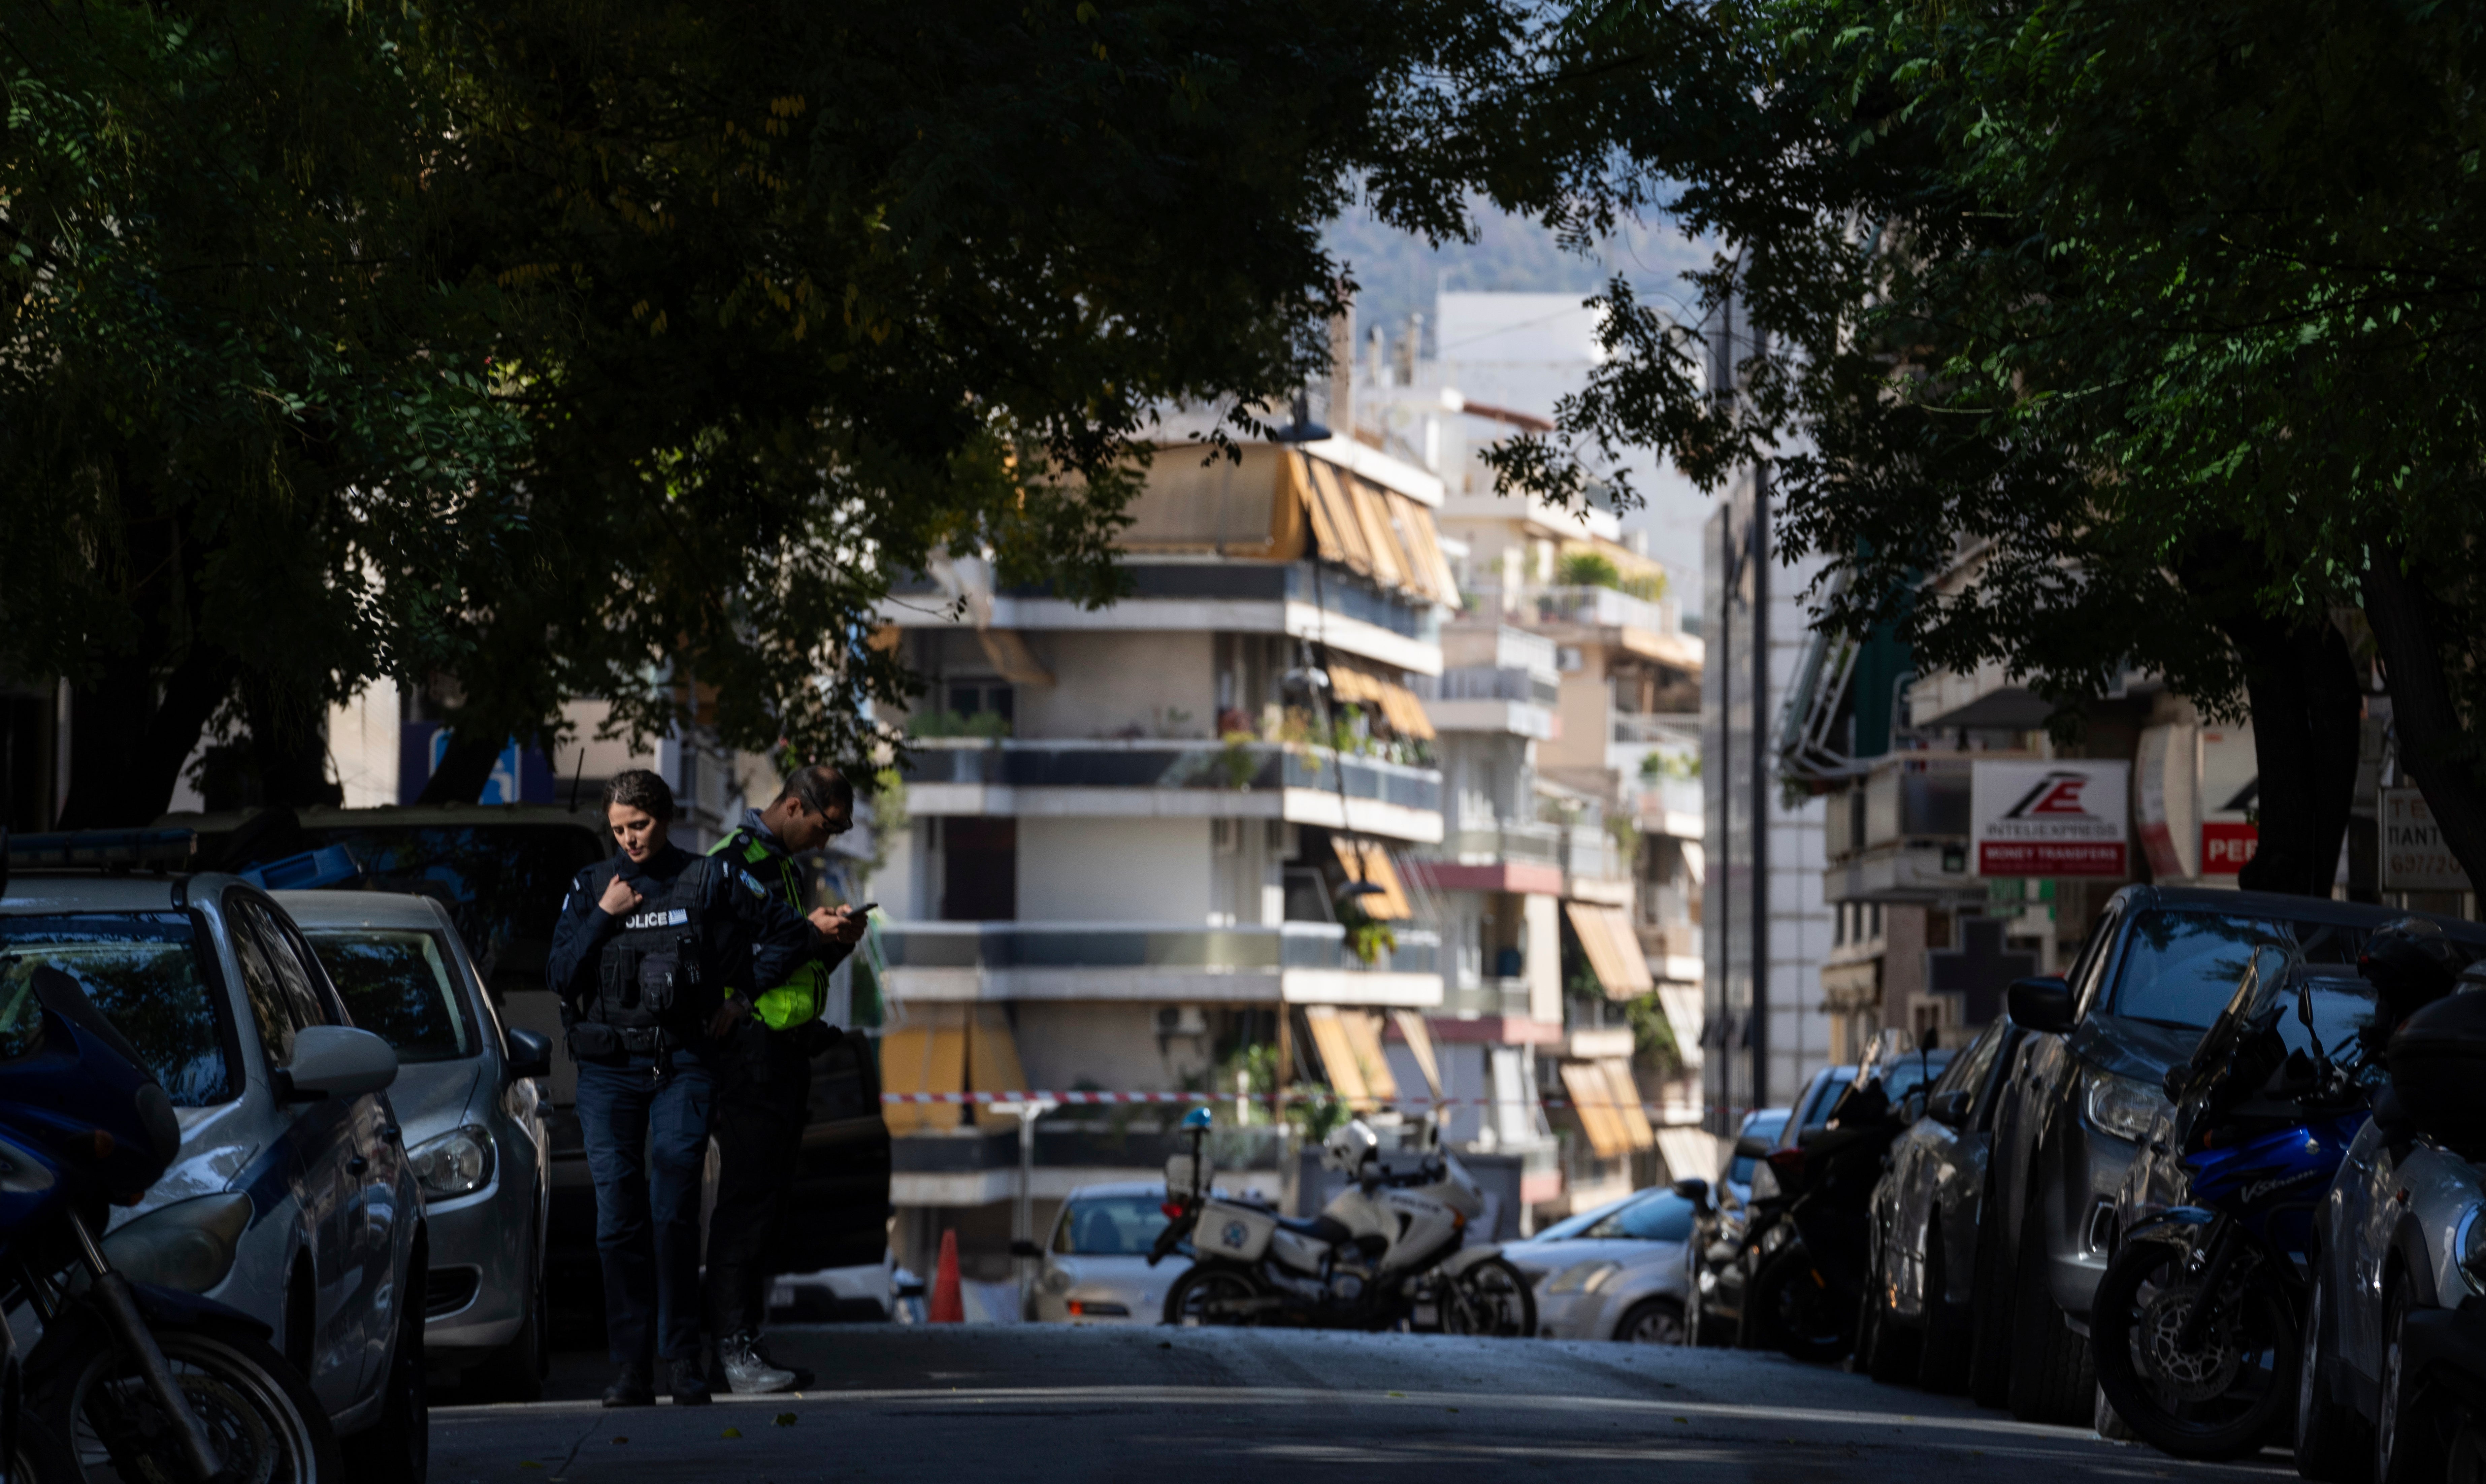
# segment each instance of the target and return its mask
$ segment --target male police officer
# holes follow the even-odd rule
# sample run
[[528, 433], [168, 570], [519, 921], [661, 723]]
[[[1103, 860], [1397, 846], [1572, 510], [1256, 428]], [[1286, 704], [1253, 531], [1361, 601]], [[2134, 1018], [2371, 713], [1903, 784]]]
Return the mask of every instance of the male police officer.
[[[786, 1190], [792, 1184], [808, 1113], [812, 1057], [841, 1033], [823, 1021], [830, 966], [816, 961], [799, 965], [788, 977], [757, 994], [735, 994], [720, 1013], [717, 1102], [712, 1128], [720, 1163], [707, 1246], [706, 1309], [723, 1383], [737, 1394], [769, 1393], [807, 1387], [809, 1372], [777, 1366], [758, 1343], [769, 1278], [765, 1255]], [[710, 851], [766, 884], [793, 912], [804, 910], [806, 875], [794, 858], [817, 849], [852, 825], [853, 790], [843, 776], [827, 766], [797, 770], [766, 809], [748, 811], [741, 825]]]
[[743, 870], [685, 852], [668, 841], [675, 803], [669, 785], [654, 773], [635, 769], [616, 776], [605, 790], [605, 814], [621, 852], [575, 877], [546, 960], [546, 984], [558, 995], [579, 1076], [576, 1106], [596, 1195], [598, 1250], [604, 1276], [609, 1351], [620, 1373], [603, 1397], [607, 1407], [653, 1404], [655, 1360], [668, 1361], [668, 1386], [677, 1405], [705, 1403], [710, 1395], [699, 1359], [698, 1206], [713, 1095], [712, 1032], [729, 983], [781, 982], [806, 962], [841, 957], [861, 935], [861, 918], [815, 911], [806, 921]]

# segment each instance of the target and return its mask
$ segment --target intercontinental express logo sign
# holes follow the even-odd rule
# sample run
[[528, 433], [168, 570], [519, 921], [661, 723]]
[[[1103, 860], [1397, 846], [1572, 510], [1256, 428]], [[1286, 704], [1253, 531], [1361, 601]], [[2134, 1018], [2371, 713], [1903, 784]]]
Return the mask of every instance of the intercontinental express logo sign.
[[2128, 873], [2129, 762], [2075, 759], [2055, 761], [1976, 761], [1972, 779], [1972, 837], [1978, 875], [2004, 877], [2093, 876], [2122, 878]]

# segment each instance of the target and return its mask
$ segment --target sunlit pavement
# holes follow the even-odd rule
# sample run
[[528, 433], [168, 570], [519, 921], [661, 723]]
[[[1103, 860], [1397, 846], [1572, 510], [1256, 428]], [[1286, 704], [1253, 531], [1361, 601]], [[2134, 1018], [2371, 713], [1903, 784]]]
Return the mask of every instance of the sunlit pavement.
[[707, 1408], [602, 1411], [594, 1400], [607, 1376], [589, 1356], [564, 1357], [548, 1401], [529, 1407], [437, 1406], [432, 1415], [432, 1483], [898, 1479], [937, 1481], [1275, 1481], [1293, 1471], [1408, 1480], [1478, 1465], [1565, 1480], [1924, 1481], [2291, 1477], [2275, 1452], [2250, 1466], [2192, 1467], [2083, 1431], [2018, 1424], [2004, 1415], [1763, 1355], [1556, 1342], [1278, 1332], [977, 1327], [811, 1326], [772, 1331], [777, 1356], [816, 1368], [817, 1387], [793, 1397], [722, 1398]]

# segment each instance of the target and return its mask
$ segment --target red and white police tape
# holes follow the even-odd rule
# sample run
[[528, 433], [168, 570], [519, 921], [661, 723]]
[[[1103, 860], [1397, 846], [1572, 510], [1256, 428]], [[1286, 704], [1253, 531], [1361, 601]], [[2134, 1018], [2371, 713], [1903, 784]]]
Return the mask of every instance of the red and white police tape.
[[[1078, 1090], [1064, 1091], [1022, 1091], [882, 1092], [883, 1104], [905, 1105], [940, 1104], [970, 1105], [1048, 1101], [1061, 1105], [1195, 1104], [1235, 1102], [1265, 1105], [1273, 1101], [1268, 1095], [1188, 1091], [1160, 1092]], [[1346, 1098], [1335, 1093], [1311, 1094], [1290, 1093], [1283, 1100], [1293, 1105], [1344, 1101], [1429, 1107], [1494, 1106], [1502, 1100], [1487, 1098], [1430, 1098], [1419, 1095], [1391, 1098]], [[1568, 1098], [1547, 1097], [1539, 1100], [1541, 1106], [1552, 1108], [1627, 1106], [1618, 1101], [1576, 1105]], [[1659, 1113], [1659, 1104], [1640, 1104], [1646, 1113]]]

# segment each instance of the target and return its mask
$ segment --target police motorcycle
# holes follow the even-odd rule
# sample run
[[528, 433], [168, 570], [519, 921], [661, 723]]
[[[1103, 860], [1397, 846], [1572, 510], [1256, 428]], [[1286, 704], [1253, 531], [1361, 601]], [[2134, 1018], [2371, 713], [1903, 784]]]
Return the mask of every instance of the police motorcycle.
[[2096, 1289], [2089, 1319], [2097, 1380], [2108, 1403], [2140, 1439], [2178, 1458], [2211, 1460], [2246, 1457], [2284, 1432], [2294, 1415], [2316, 1214], [2353, 1140], [2368, 1117], [2367, 1059], [2357, 1032], [2372, 1019], [2372, 990], [2362, 979], [2291, 963], [2282, 949], [2257, 950], [2231, 996], [2188, 1060], [2168, 1068], [2164, 1085], [2173, 1112], [2160, 1115], [2134, 1163], [2118, 1203], [2128, 1223]]
[[1440, 1121], [1427, 1119], [1425, 1155], [1415, 1170], [1392, 1173], [1379, 1159], [1379, 1137], [1359, 1117], [1332, 1131], [1323, 1141], [1322, 1168], [1348, 1177], [1350, 1184], [1314, 1218], [1294, 1221], [1265, 1206], [1212, 1195], [1212, 1168], [1202, 1148], [1211, 1118], [1203, 1107], [1182, 1120], [1192, 1149], [1167, 1163], [1169, 1223], [1148, 1256], [1152, 1267], [1187, 1241], [1195, 1255], [1193, 1266], [1168, 1290], [1164, 1322], [1185, 1326], [1234, 1324], [1377, 1330], [1396, 1328], [1467, 1334], [1533, 1335], [1537, 1323], [1530, 1283], [1494, 1243], [1467, 1244], [1467, 1227], [1486, 1210], [1485, 1194], [1453, 1155], [1440, 1147]]
[[1743, 1305], [1746, 1347], [1779, 1349], [1795, 1360], [1823, 1363], [1835, 1361], [1855, 1348], [1869, 1275], [1871, 1198], [1892, 1146], [1921, 1111], [1912, 1094], [1943, 1068], [1929, 1039], [1912, 1042], [1894, 1029], [1879, 1034], [1819, 1129], [1803, 1132], [1794, 1147], [1773, 1151], [1754, 1175], [1754, 1250], [1759, 1255]]
[[171, 1101], [133, 1047], [92, 1004], [73, 978], [47, 965], [18, 974], [0, 956], [0, 1306], [30, 1309], [42, 1333], [19, 1367], [5, 1325], [0, 1333], [0, 1420], [14, 1413], [14, 1429], [0, 1440], [9, 1484], [115, 1478], [186, 1484], [245, 1480], [315, 1484], [340, 1472], [338, 1446], [327, 1418], [299, 1374], [270, 1347], [264, 1326], [211, 1300], [132, 1279], [115, 1268], [98, 1240], [111, 1204], [132, 1201], [159, 1178], [179, 1153], [181, 1135]]

